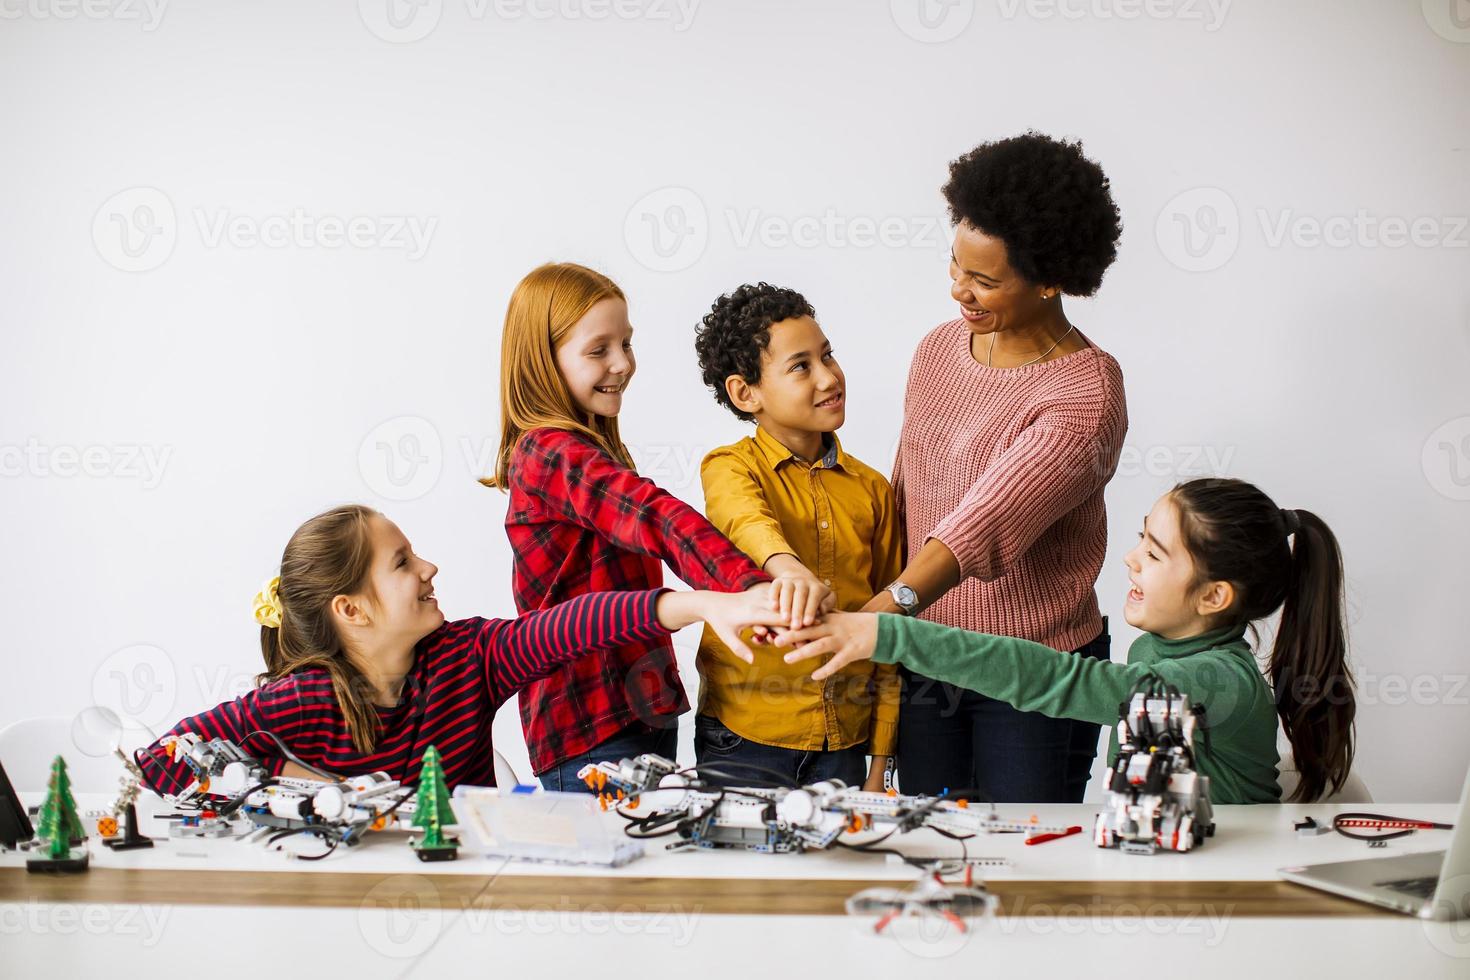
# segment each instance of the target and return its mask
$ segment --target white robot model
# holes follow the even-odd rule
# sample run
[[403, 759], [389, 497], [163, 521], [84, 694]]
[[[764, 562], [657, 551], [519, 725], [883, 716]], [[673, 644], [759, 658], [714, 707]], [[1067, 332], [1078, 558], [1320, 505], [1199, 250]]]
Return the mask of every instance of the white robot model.
[[[675, 763], [658, 755], [647, 754], [617, 763], [603, 762], [583, 767], [577, 775], [630, 822], [627, 833], [638, 838], [677, 834], [682, 839], [670, 845], [671, 849], [691, 847], [735, 847], [777, 853], [828, 848], [843, 834], [881, 828], [897, 834], [925, 827], [955, 838], [981, 833], [1014, 832], [1034, 836], [1066, 833], [1065, 827], [1002, 819], [993, 809], [971, 808], [966, 800], [869, 792], [851, 789], [836, 779], [797, 788], [712, 786], [698, 775], [700, 769], [679, 770]], [[632, 812], [646, 807], [646, 816], [635, 816]]]
[[1188, 697], [1165, 685], [1153, 682], [1147, 690], [1136, 690], [1129, 701], [1120, 706], [1119, 748], [1109, 779], [1107, 800], [1094, 825], [1094, 842], [1101, 848], [1117, 847], [1128, 853], [1151, 854], [1160, 849], [1187, 852], [1214, 834], [1213, 812], [1209, 797], [1209, 778], [1196, 771], [1194, 753], [1196, 733], [1208, 734], [1203, 722], [1204, 705], [1192, 706]]
[[356, 845], [368, 831], [409, 828], [413, 793], [383, 772], [342, 778], [311, 779], [271, 775], [267, 768], [233, 742], [222, 739], [204, 740], [193, 732], [165, 738], [163, 744], [171, 757], [185, 762], [195, 777], [183, 791], [166, 797], [185, 812], [169, 829], [172, 836], [230, 836], [242, 830], [274, 829], [285, 834], [309, 831], [325, 839], [333, 849], [339, 844]]

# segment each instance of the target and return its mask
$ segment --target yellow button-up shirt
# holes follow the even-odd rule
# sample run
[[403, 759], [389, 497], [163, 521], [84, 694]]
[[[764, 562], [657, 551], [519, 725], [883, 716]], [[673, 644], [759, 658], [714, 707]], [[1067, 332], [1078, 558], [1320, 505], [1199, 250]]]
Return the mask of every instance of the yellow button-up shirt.
[[[835, 592], [838, 610], [856, 610], [898, 577], [903, 565], [903, 541], [894, 492], [883, 475], [844, 452], [834, 435], [825, 458], [816, 462], [804, 461], [758, 426], [755, 435], [707, 454], [701, 469], [708, 518], [761, 567], [775, 554], [792, 554]], [[866, 743], [870, 755], [893, 755], [896, 748], [900, 682], [891, 665], [856, 662], [822, 683], [810, 679], [815, 663], [785, 664], [780, 648], [757, 648], [754, 666], [737, 659], [706, 627], [696, 661], [701, 678], [699, 712], [718, 718], [731, 731], [754, 742], [799, 750], [835, 750]]]

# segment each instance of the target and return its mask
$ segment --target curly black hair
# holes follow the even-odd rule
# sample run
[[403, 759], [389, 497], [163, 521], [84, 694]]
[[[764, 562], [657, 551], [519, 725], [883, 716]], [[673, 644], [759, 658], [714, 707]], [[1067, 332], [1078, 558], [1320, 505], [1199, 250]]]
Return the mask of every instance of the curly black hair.
[[1120, 212], [1113, 199], [1108, 178], [1096, 163], [1083, 155], [1081, 142], [1066, 142], [1030, 130], [1025, 134], [982, 144], [950, 163], [950, 178], [943, 188], [952, 221], [965, 223], [1004, 242], [1011, 266], [1028, 281], [1042, 285], [1058, 285], [1065, 294], [1087, 296], [1097, 291], [1106, 270], [1116, 258], [1121, 229]]
[[743, 284], [730, 294], [719, 296], [696, 330], [695, 346], [703, 380], [712, 390], [717, 401], [742, 420], [751, 421], [754, 417], [735, 406], [730, 400], [725, 387], [725, 379], [737, 374], [751, 384], [758, 384], [761, 378], [763, 353], [770, 342], [770, 325], [784, 320], [804, 316], [815, 318], [815, 311], [809, 302], [796, 291], [761, 282], [755, 285]]

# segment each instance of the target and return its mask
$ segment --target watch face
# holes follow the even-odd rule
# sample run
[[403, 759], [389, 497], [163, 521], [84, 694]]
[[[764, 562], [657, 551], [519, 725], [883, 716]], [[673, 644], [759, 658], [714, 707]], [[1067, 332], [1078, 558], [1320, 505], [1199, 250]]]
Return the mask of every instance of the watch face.
[[895, 589], [895, 600], [902, 606], [906, 607], [911, 607], [917, 604], [917, 596], [912, 588], [905, 586], [900, 586]]

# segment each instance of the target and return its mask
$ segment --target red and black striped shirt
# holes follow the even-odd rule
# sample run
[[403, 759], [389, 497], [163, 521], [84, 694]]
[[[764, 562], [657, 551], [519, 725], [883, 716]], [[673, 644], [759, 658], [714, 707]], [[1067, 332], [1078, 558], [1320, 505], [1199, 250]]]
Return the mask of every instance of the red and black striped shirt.
[[[741, 592], [770, 578], [696, 510], [607, 455], [588, 437], [569, 431], [541, 427], [522, 436], [510, 461], [506, 528], [514, 553], [513, 590], [519, 612], [543, 609], [587, 592], [647, 589], [663, 584], [661, 559], [692, 589]], [[677, 724], [677, 717], [689, 708], [671, 643], [662, 637], [632, 640], [578, 660], [528, 687], [520, 698], [522, 722], [533, 770], [538, 775], [633, 726], [645, 730]]]
[[[397, 706], [377, 708], [381, 726], [375, 750], [367, 755], [355, 749], [326, 671], [306, 670], [268, 683], [240, 697], [178, 723], [167, 734], [198, 733], [201, 737], [233, 740], [277, 775], [286, 761], [272, 739], [255, 732], [271, 732], [305, 762], [345, 776], [381, 771], [406, 784], [416, 784], [424, 751], [431, 745], [438, 747], [448, 785], [495, 785], [491, 724], [496, 708], [519, 690], [585, 653], [633, 644], [665, 643], [670, 633], [657, 623], [656, 600], [662, 590], [590, 593], [554, 607], [509, 620], [474, 618], [447, 622], [419, 642]], [[184, 790], [193, 777], [183, 760], [170, 760], [160, 741], [134, 754], [146, 785], [160, 794]]]

